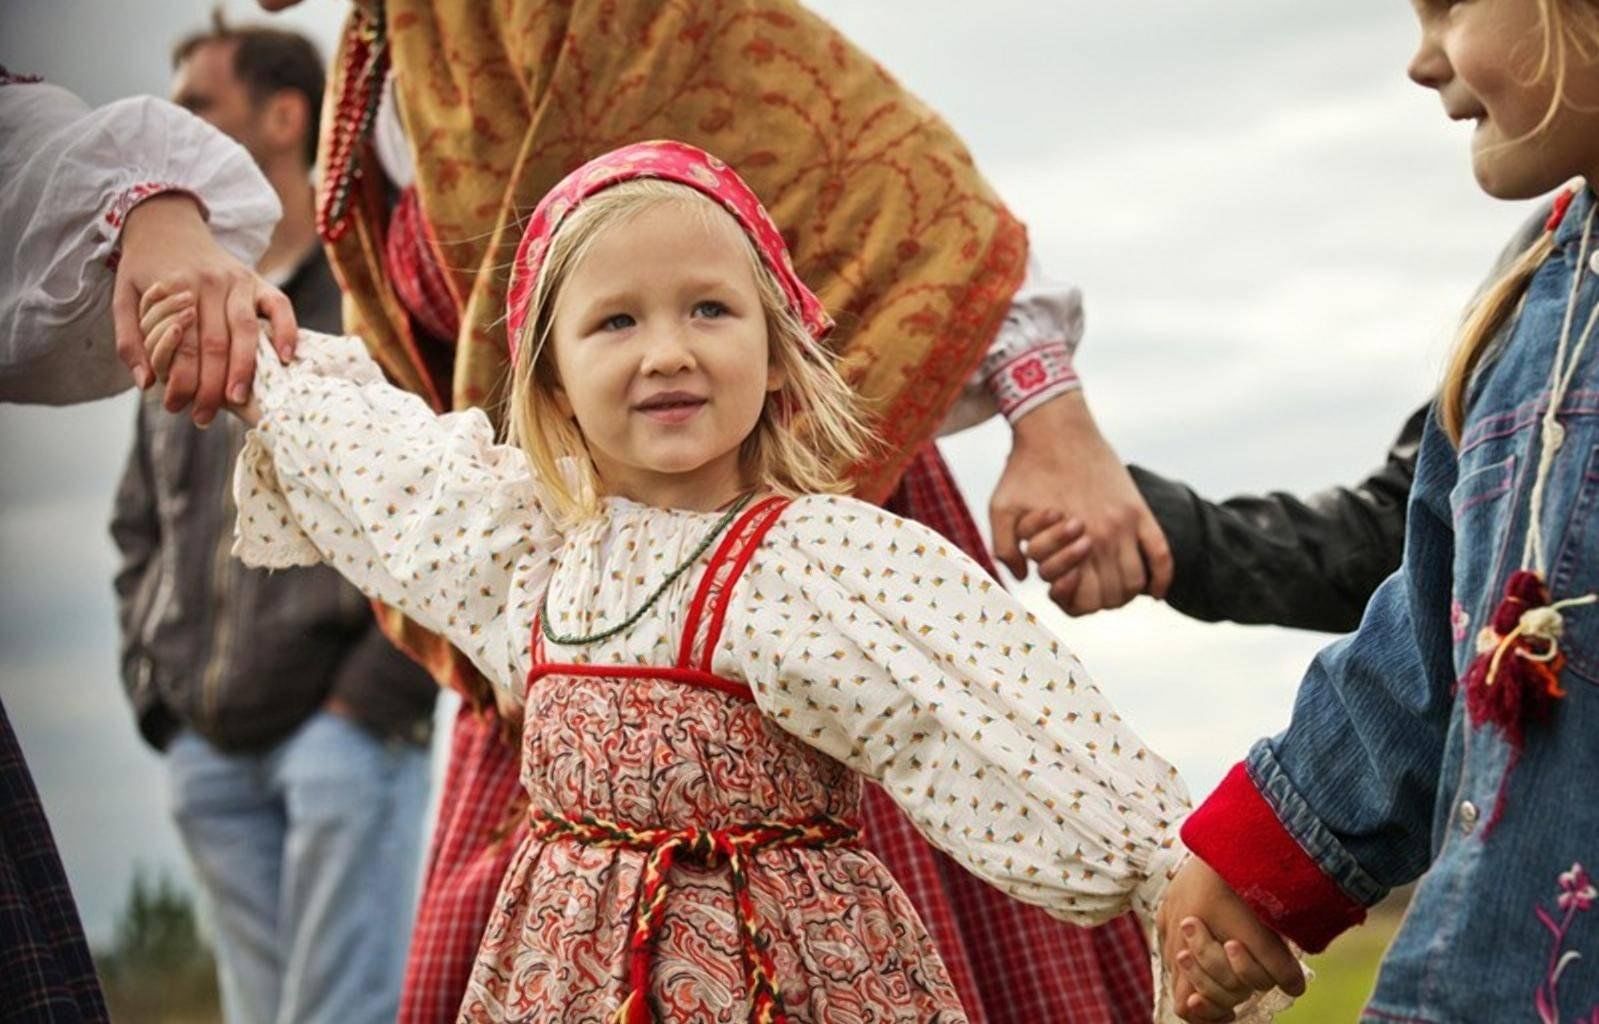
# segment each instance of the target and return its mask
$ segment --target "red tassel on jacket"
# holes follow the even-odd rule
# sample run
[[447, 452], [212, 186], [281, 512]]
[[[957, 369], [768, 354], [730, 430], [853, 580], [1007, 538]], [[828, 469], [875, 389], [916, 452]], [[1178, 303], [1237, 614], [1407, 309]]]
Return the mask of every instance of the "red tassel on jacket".
[[1540, 574], [1520, 569], [1508, 580], [1505, 593], [1490, 622], [1477, 636], [1478, 654], [1462, 679], [1471, 723], [1478, 728], [1491, 724], [1499, 728], [1511, 750], [1496, 805], [1484, 831], [1485, 836], [1499, 820], [1506, 786], [1524, 748], [1528, 723], [1545, 722], [1565, 692], [1558, 681], [1566, 660], [1558, 645], [1563, 625], [1559, 610], [1551, 606], [1549, 590]]

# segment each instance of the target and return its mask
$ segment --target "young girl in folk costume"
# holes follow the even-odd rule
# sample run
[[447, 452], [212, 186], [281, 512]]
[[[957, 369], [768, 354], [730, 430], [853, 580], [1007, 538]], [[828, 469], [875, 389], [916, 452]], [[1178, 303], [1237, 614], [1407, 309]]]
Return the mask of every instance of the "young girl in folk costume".
[[[683, 143], [645, 143], [622, 149], [574, 171], [534, 212], [514, 270], [509, 328], [518, 348], [510, 414], [521, 449], [497, 444], [481, 411], [436, 416], [418, 399], [388, 386], [356, 340], [304, 336], [300, 363], [261, 367], [255, 429], [238, 471], [240, 554], [263, 565], [327, 560], [370, 593], [447, 636], [523, 710], [522, 773], [532, 823], [503, 880], [461, 1012], [462, 1020], [626, 1021], [965, 1021], [960, 1002], [918, 918], [880, 862], [858, 847], [859, 773], [879, 780], [930, 838], [980, 877], [1065, 919], [1093, 923], [1133, 907], [1146, 918], [1180, 852], [1171, 835], [1186, 806], [1180, 779], [1112, 711], [1071, 656], [979, 568], [926, 529], [844, 496], [835, 474], [865, 443], [847, 390], [818, 343], [830, 325], [754, 195], [728, 167]], [[166, 346], [160, 302], [149, 313], [158, 366]]]
[[[1363, 1021], [1599, 1021], [1599, 894], [1590, 871], [1599, 859], [1599, 807], [1584, 787], [1599, 771], [1599, 438], [1599, 175], [1599, 5], [1589, 0], [1416, 0], [1423, 38], [1409, 69], [1413, 80], [1438, 92], [1449, 117], [1476, 121], [1471, 153], [1477, 181], [1493, 197], [1535, 197], [1581, 174], [1588, 183], [1561, 194], [1540, 233], [1470, 311], [1419, 454], [1403, 568], [1377, 592], [1357, 633], [1322, 652], [1305, 677], [1289, 729], [1256, 747], [1187, 823], [1182, 833], [1197, 856], [1175, 881], [1164, 916], [1176, 923], [1193, 910], [1213, 923], [1249, 913], [1313, 951], [1353, 924], [1391, 889], [1421, 877], [1404, 923], [1387, 954]], [[1193, 924], [1194, 946], [1183, 974], [1185, 1012], [1198, 1021], [1259, 980]], [[1184, 941], [1173, 927], [1172, 952]]]
[[[354, 0], [331, 74], [318, 164], [320, 228], [347, 299], [345, 323], [398, 385], [428, 398], [439, 411], [481, 406], [498, 425], [509, 367], [504, 318], [506, 275], [530, 208], [570, 171], [603, 151], [646, 137], [680, 138], [729, 160], [762, 198], [784, 234], [800, 274], [847, 326], [827, 340], [886, 443], [848, 471], [852, 494], [929, 525], [985, 565], [985, 542], [932, 439], [975, 413], [1002, 414], [1014, 427], [993, 521], [1002, 555], [1006, 506], [1054, 506], [1069, 499], [1099, 538], [1137, 496], [1120, 462], [1094, 429], [1070, 362], [1082, 325], [1078, 291], [1032, 275], [1025, 230], [988, 183], [955, 131], [842, 32], [795, 0], [508, 0], [486, 5], [437, 0]], [[1066, 1019], [1078, 1024], [1135, 1024], [1151, 1005], [1146, 946], [1129, 915], [1090, 930], [1066, 925], [979, 882], [927, 843], [877, 785], [866, 787], [865, 840], [907, 891], [939, 949], [974, 1024], [1019, 1024]], [[505, 824], [525, 820], [516, 749], [493, 712], [492, 688], [461, 653], [391, 610], [378, 611], [387, 632], [465, 700], [454, 727], [398, 1024], [444, 1024], [453, 1020], [496, 889], [518, 838]]]

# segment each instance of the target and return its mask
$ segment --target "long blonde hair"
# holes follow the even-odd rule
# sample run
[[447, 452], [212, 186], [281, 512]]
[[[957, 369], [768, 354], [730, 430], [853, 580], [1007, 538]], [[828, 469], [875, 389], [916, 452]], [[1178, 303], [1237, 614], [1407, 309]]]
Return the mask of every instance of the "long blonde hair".
[[[684, 204], [706, 218], [729, 217], [715, 202], [693, 188], [662, 180], [645, 178], [621, 183], [588, 197], [562, 221], [552, 240], [532, 292], [512, 377], [508, 416], [511, 440], [524, 450], [544, 488], [548, 512], [565, 525], [599, 513], [604, 490], [584, 439], [575, 421], [561, 414], [554, 395], [561, 385], [550, 348], [558, 292], [603, 232], [622, 227], [646, 211], [666, 203]], [[751, 239], [740, 229], [738, 233], [751, 263], [766, 321], [770, 357], [784, 384], [768, 396], [757, 424], [740, 449], [741, 468], [758, 486], [792, 496], [816, 493], [845, 493], [851, 488], [843, 473], [865, 455], [872, 442], [859, 399], [837, 371], [832, 354], [807, 332]]]
[[[1534, 242], [1510, 263], [1497, 279], [1479, 295], [1466, 314], [1445, 371], [1439, 398], [1439, 420], [1447, 435], [1458, 446], [1464, 427], [1470, 386], [1476, 370], [1497, 336], [1517, 311], [1531, 279], [1554, 249], [1554, 225], [1549, 226]], [[1554, 86], [1551, 102], [1540, 123], [1528, 134], [1528, 138], [1548, 128], [1567, 101], [1566, 89], [1573, 60], [1592, 65], [1599, 57], [1599, 6], [1587, 0], [1537, 0], [1542, 38], [1538, 61], [1529, 82], [1549, 79]]]

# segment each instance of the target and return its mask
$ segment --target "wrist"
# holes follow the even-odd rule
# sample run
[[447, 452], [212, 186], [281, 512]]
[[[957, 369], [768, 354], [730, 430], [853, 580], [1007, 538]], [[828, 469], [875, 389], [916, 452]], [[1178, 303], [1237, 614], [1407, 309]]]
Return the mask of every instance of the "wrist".
[[1059, 445], [1063, 436], [1074, 439], [1098, 438], [1100, 434], [1081, 386], [1061, 392], [1034, 406], [1010, 423], [1017, 442], [1036, 441], [1054, 446]]
[[206, 207], [196, 195], [176, 185], [156, 183], [136, 186], [123, 192], [106, 215], [107, 222], [114, 228], [120, 227], [120, 236], [123, 241], [144, 236], [152, 230], [169, 225], [205, 225], [208, 214]]

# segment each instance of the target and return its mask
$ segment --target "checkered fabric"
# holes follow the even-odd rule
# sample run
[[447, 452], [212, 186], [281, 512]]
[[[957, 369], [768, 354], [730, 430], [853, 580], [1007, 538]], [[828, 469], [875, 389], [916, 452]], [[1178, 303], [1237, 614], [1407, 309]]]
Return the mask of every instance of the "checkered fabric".
[[396, 1024], [448, 1024], [455, 1021], [498, 886], [527, 827], [526, 796], [519, 779], [519, 754], [514, 739], [508, 741], [497, 717], [463, 705], [456, 718], [435, 830], [407, 964]]
[[105, 1022], [109, 1017], [69, 885], [38, 796], [4, 706], [0, 702], [0, 1021], [8, 1024]]
[[435, 246], [431, 243], [415, 185], [402, 190], [390, 215], [389, 229], [385, 241], [385, 266], [395, 293], [424, 334], [446, 344], [454, 344], [459, 330], [458, 304], [451, 292]]

